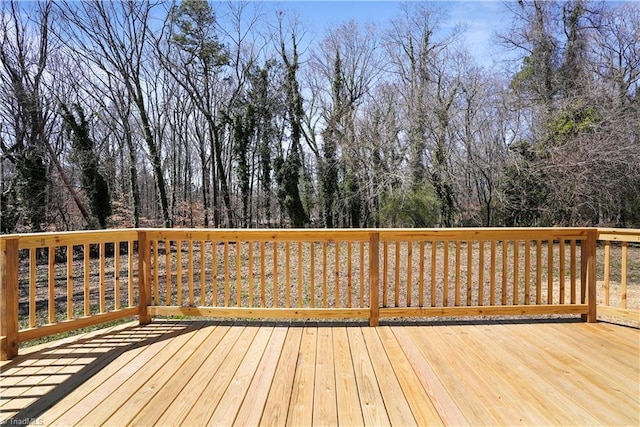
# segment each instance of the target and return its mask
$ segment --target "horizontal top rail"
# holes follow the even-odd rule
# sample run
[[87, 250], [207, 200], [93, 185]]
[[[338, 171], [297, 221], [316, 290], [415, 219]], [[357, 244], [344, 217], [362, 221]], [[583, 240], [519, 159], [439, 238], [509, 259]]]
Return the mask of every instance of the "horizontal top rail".
[[52, 232], [32, 234], [14, 234], [1, 236], [0, 241], [0, 249], [5, 251], [6, 240], [12, 238], [17, 238], [19, 241], [19, 248], [24, 249], [41, 248], [53, 246], [80, 245], [89, 242], [93, 244], [100, 243], [107, 243], [117, 241], [138, 240], [138, 230], [134, 229], [117, 230], [111, 229], [109, 230], [96, 230], [82, 231], [60, 232]]
[[236, 229], [140, 229], [141, 233], [145, 231], [150, 239], [162, 240], [180, 240], [235, 241], [283, 241], [306, 241], [310, 240], [319, 241], [368, 241], [372, 232], [377, 232], [377, 230], [361, 229], [246, 229], [240, 230]]
[[469, 240], [538, 240], [557, 239], [561, 238], [568, 239], [582, 239], [586, 238], [589, 228], [460, 228], [450, 229], [437, 228], [433, 229], [379, 229], [380, 241], [411, 240], [424, 239], [426, 235], [431, 239], [442, 241]]
[[[570, 239], [583, 239], [591, 228], [521, 227], [523, 228], [437, 228], [329, 229], [222, 229], [160, 228], [118, 229], [38, 233], [32, 234], [11, 234], [0, 236], [0, 249], [5, 250], [6, 239], [19, 238], [21, 249], [80, 244], [89, 240], [93, 243], [111, 242], [121, 240], [136, 240], [140, 231], [150, 233], [154, 239], [168, 239], [217, 240], [292, 241], [305, 240], [328, 241], [338, 240], [345, 241], [367, 241], [372, 233], [380, 233], [380, 241], [401, 239], [406, 240], [424, 239], [426, 235], [437, 240], [514, 240], [563, 238]], [[640, 242], [640, 229], [630, 229], [597, 228], [598, 240], [608, 240]]]
[[598, 234], [597, 239], [603, 241], [609, 241], [632, 242], [640, 242], [640, 229], [625, 229], [603, 228], [598, 228], [597, 230]]

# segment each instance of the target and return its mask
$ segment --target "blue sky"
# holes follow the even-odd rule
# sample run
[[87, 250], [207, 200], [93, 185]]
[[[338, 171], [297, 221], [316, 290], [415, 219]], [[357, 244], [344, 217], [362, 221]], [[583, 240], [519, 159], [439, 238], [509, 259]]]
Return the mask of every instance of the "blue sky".
[[[332, 24], [352, 20], [360, 22], [374, 22], [382, 26], [387, 24], [390, 19], [400, 14], [400, 1], [346, 1], [334, 0], [332, 1], [283, 1], [271, 3], [281, 9], [298, 13], [302, 23], [308, 26], [308, 30], [315, 36], [321, 37], [328, 26]], [[497, 51], [496, 47], [492, 45], [492, 37], [496, 30], [503, 31], [507, 28], [509, 23], [504, 11], [504, 6], [501, 1], [472, 0], [468, 1], [442, 1], [430, 2], [436, 7], [444, 9], [449, 16], [446, 24], [451, 27], [462, 22], [466, 27], [463, 41], [480, 64], [487, 65], [491, 64], [491, 54]]]

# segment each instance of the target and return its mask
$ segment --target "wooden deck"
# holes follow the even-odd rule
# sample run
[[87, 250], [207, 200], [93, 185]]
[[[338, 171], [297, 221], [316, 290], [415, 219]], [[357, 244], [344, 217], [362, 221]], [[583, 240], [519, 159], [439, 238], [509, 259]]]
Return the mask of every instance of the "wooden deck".
[[16, 359], [2, 364], [0, 418], [15, 426], [30, 421], [39, 425], [258, 425], [440, 425], [640, 425], [640, 330], [605, 323], [589, 324], [570, 322], [496, 322], [452, 323], [444, 325], [394, 324], [372, 328], [358, 324], [227, 323], [207, 321], [156, 321], [146, 326], [126, 325], [25, 350]]

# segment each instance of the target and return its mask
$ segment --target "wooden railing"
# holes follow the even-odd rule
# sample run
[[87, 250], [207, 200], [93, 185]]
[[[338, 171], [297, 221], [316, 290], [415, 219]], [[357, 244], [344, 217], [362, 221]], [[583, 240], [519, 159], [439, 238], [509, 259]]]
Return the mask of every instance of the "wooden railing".
[[[341, 230], [224, 230], [151, 229], [9, 235], [1, 238], [2, 271], [0, 285], [0, 343], [2, 359], [14, 357], [20, 342], [136, 315], [142, 323], [148, 323], [155, 316], [204, 316], [230, 318], [361, 318], [376, 326], [381, 318], [444, 316], [576, 314], [591, 322], [596, 321], [597, 283], [604, 287], [602, 306], [607, 313], [634, 319], [638, 312], [626, 307], [628, 250], [630, 242], [638, 242], [640, 230], [601, 230], [590, 228], [535, 228], [531, 229], [381, 229]], [[603, 280], [595, 281], [597, 264], [603, 257]], [[617, 261], [623, 268], [620, 278], [609, 273]], [[596, 260], [597, 240], [601, 246]]]
[[[630, 307], [628, 303], [630, 291], [635, 301], [640, 300], [640, 256], [636, 254], [630, 261], [630, 244], [640, 249], [640, 229], [598, 229], [598, 243], [602, 248], [598, 252], [598, 263], [602, 267], [598, 269], [597, 280], [598, 288], [602, 290], [598, 303], [599, 314], [604, 317], [629, 320], [636, 323], [640, 323], [640, 312], [637, 306]], [[633, 277], [628, 277], [632, 271]], [[632, 282], [634, 286], [630, 286]]]
[[137, 315], [139, 308], [136, 283], [138, 274], [137, 256], [136, 249], [138, 234], [136, 230], [27, 234], [2, 236], [0, 250], [1, 257], [0, 304], [0, 359], [5, 360], [17, 355], [18, 343]]

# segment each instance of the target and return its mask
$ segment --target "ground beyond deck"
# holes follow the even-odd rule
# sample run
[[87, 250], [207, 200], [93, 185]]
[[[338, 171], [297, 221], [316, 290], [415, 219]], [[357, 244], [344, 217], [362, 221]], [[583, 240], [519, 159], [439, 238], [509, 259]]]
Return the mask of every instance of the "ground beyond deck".
[[29, 420], [40, 425], [258, 425], [398, 425], [599, 425], [640, 425], [640, 330], [605, 323], [589, 324], [570, 322], [489, 322], [437, 325], [396, 324], [372, 328], [359, 324], [319, 324], [227, 323], [207, 321], [157, 321], [147, 326], [126, 325], [25, 351], [14, 361], [2, 363], [0, 418], [13, 425]]

